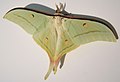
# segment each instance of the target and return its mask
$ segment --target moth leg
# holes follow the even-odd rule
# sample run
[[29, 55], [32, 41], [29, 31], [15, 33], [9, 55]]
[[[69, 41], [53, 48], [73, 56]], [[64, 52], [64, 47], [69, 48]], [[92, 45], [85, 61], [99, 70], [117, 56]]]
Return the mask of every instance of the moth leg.
[[60, 70], [63, 66], [66, 54], [64, 54], [61, 59], [60, 62]]

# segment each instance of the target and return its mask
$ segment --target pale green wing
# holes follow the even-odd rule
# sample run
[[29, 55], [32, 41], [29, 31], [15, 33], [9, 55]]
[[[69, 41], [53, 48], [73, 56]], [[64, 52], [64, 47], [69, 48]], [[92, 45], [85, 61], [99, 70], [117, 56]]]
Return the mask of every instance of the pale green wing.
[[78, 45], [80, 45], [95, 41], [104, 41], [115, 42], [116, 40], [115, 36], [114, 35], [110, 29], [105, 25], [101, 23], [94, 21], [87, 20], [71, 19], [65, 18], [64, 21], [64, 26], [68, 34], [71, 38], [74, 43]]
[[30, 9], [24, 8], [16, 8], [11, 10], [3, 17], [19, 25], [27, 32], [33, 35], [34, 40], [47, 52], [50, 59], [50, 63], [52, 62], [52, 64], [50, 64], [50, 68], [49, 69], [45, 77], [45, 80], [49, 75], [50, 73], [53, 69], [54, 65], [53, 61], [54, 61], [55, 52], [56, 44], [56, 36], [57, 38], [55, 30], [53, 27], [54, 26], [53, 24], [54, 22], [52, 20], [54, 15], [52, 14], [48, 14], [43, 12]]
[[51, 20], [46, 26], [47, 29], [43, 29], [45, 30], [35, 32], [33, 36], [34, 39], [38, 44], [39, 45], [47, 52], [50, 60], [50, 63], [48, 71], [45, 76], [45, 79], [47, 79], [54, 67], [54, 60], [55, 52], [56, 48], [55, 50], [56, 46], [56, 38], [57, 40], [56, 36], [57, 38], [55, 30], [53, 27], [53, 23]]
[[7, 14], [3, 17], [19, 25], [27, 32], [31, 34], [33, 34], [35, 31], [45, 29], [46, 25], [49, 21], [49, 16], [39, 13], [36, 13], [38, 12], [30, 9], [22, 8], [16, 8], [11, 10], [7, 13], [5, 13]]
[[54, 55], [55, 51], [56, 45], [56, 36], [57, 38], [56, 34], [55, 29], [51, 27], [53, 27], [53, 22], [52, 21], [48, 21], [50, 22], [46, 25], [46, 29], [41, 30], [43, 31], [40, 30], [34, 33], [33, 36], [34, 39], [38, 44], [39, 45], [44, 49], [45, 49], [45, 50], [51, 58], [54, 57], [55, 53]]

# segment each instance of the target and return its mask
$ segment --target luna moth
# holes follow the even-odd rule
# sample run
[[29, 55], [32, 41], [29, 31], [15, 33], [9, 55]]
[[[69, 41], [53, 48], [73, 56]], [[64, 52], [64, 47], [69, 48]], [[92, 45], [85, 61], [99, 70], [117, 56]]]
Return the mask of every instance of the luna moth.
[[71, 51], [82, 45], [92, 42], [97, 41], [101, 41], [116, 42], [116, 41], [118, 38], [117, 32], [111, 24], [105, 20], [97, 17], [85, 15], [68, 13], [65, 9], [66, 4], [64, 4], [60, 3], [60, 5], [56, 5], [56, 10], [50, 8], [39, 4], [30, 4], [24, 7], [20, 7], [14, 8], [9, 11], [5, 14], [4, 18], [9, 20], [21, 26], [27, 33], [31, 34], [36, 43], [42, 47], [47, 53], [50, 60], [50, 63], [48, 71], [46, 74], [44, 79], [47, 79], [49, 75], [53, 70], [54, 74], [57, 72], [58, 65], [60, 64], [60, 69], [63, 66], [66, 54]]

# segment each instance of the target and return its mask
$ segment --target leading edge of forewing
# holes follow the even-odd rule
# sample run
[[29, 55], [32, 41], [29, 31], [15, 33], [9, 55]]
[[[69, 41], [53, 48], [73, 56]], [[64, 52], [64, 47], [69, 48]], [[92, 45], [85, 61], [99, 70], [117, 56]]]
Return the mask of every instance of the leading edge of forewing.
[[32, 9], [38, 11], [45, 12], [46, 13], [53, 14], [54, 16], [55, 10], [51, 8], [40, 4], [33, 3], [31, 4], [30, 4], [26, 6], [25, 7], [25, 8]]

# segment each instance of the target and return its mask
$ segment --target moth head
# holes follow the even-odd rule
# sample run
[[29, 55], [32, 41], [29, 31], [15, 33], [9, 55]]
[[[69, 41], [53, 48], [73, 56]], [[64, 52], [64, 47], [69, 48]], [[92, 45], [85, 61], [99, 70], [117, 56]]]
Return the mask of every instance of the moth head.
[[55, 4], [57, 9], [56, 12], [58, 14], [62, 13], [65, 9], [66, 5], [66, 3], [62, 4], [63, 3], [59, 3], [59, 5]]

